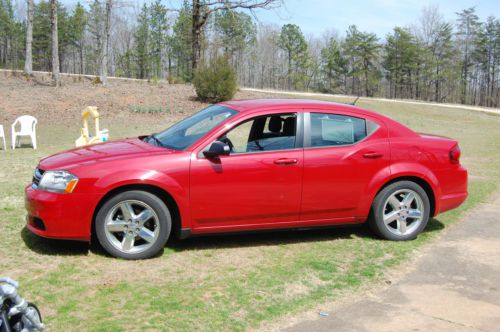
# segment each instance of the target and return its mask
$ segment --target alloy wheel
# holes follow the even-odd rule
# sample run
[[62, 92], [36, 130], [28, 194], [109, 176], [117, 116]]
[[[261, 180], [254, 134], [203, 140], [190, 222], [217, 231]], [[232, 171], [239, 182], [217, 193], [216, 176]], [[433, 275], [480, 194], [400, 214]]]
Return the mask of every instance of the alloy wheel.
[[399, 236], [411, 234], [417, 230], [421, 224], [424, 216], [424, 204], [422, 199], [418, 193], [410, 189], [402, 189], [394, 192], [388, 197], [383, 206], [383, 222], [386, 228], [392, 233]]
[[142, 252], [153, 246], [158, 238], [160, 231], [160, 225], [158, 217], [153, 208], [144, 202], [136, 200], [125, 200], [120, 202], [110, 209], [105, 218], [104, 229], [106, 237], [115, 248], [124, 253], [132, 253], [134, 254]]

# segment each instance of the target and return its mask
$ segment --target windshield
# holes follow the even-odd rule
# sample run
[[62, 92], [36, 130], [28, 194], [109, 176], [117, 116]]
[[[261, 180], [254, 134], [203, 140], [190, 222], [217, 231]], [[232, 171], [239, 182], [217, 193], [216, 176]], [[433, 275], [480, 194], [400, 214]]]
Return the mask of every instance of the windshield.
[[162, 132], [149, 136], [144, 140], [148, 143], [175, 150], [182, 150], [190, 146], [214, 128], [238, 112], [226, 107], [218, 105], [212, 105], [179, 122]]

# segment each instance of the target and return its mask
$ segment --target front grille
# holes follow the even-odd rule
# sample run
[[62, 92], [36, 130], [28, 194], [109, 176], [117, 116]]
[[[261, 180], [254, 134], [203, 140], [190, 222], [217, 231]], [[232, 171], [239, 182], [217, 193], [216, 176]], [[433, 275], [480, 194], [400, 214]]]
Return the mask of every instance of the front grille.
[[40, 182], [45, 171], [39, 168], [36, 168], [33, 176], [32, 183], [32, 187], [33, 189], [37, 189]]

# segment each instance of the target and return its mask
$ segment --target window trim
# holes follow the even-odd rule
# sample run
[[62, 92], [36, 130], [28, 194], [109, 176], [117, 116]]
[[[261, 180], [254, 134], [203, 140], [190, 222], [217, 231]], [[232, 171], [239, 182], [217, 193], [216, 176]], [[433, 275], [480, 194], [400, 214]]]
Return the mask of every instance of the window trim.
[[[353, 146], [358, 144], [364, 141], [370, 137], [375, 133], [381, 128], [380, 124], [374, 121], [372, 121], [364, 117], [356, 116], [347, 114], [343, 114], [330, 112], [323, 112], [319, 111], [315, 112], [309, 112], [304, 112], [304, 129], [303, 133], [304, 137], [303, 139], [304, 143], [304, 149], [314, 149], [329, 148], [344, 147]], [[347, 117], [351, 117], [361, 119], [365, 121], [365, 128], [366, 126], [366, 122], [370, 121], [376, 124], [378, 127], [369, 134], [367, 128], [367, 135], [362, 139], [353, 143], [338, 145], [333, 145], [311, 146], [311, 114], [327, 114]]]
[[302, 150], [304, 147], [304, 128], [304, 113], [297, 109], [295, 109], [287, 113], [285, 109], [283, 112], [272, 113], [268, 113], [246, 118], [240, 122], [237, 123], [232, 126], [228, 130], [223, 132], [215, 138], [215, 140], [211, 140], [207, 145], [200, 150], [198, 154], [198, 158], [208, 159], [203, 155], [203, 151], [209, 148], [211, 144], [219, 137], [225, 135], [229, 132], [245, 122], [252, 121], [258, 118], [273, 116], [278, 115], [283, 115], [296, 114], [296, 123], [295, 144], [294, 148], [290, 149], [259, 151], [241, 152], [243, 153], [230, 154], [226, 156], [221, 156], [221, 158], [228, 158], [232, 157], [266, 153], [271, 153]]

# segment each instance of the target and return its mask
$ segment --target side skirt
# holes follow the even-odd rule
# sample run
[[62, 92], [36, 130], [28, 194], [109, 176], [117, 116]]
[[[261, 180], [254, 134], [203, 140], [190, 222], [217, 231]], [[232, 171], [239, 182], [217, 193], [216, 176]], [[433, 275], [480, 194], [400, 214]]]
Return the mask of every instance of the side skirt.
[[326, 229], [333, 229], [351, 227], [359, 227], [366, 222], [347, 222], [343, 223], [326, 225], [294, 227], [278, 228], [272, 228], [253, 230], [236, 230], [220, 231], [208, 232], [194, 233], [189, 229], [181, 229], [180, 232], [179, 239], [184, 239], [197, 237], [212, 236], [220, 236], [235, 235], [250, 234], [271, 233], [282, 232], [305, 231], [309, 230]]

